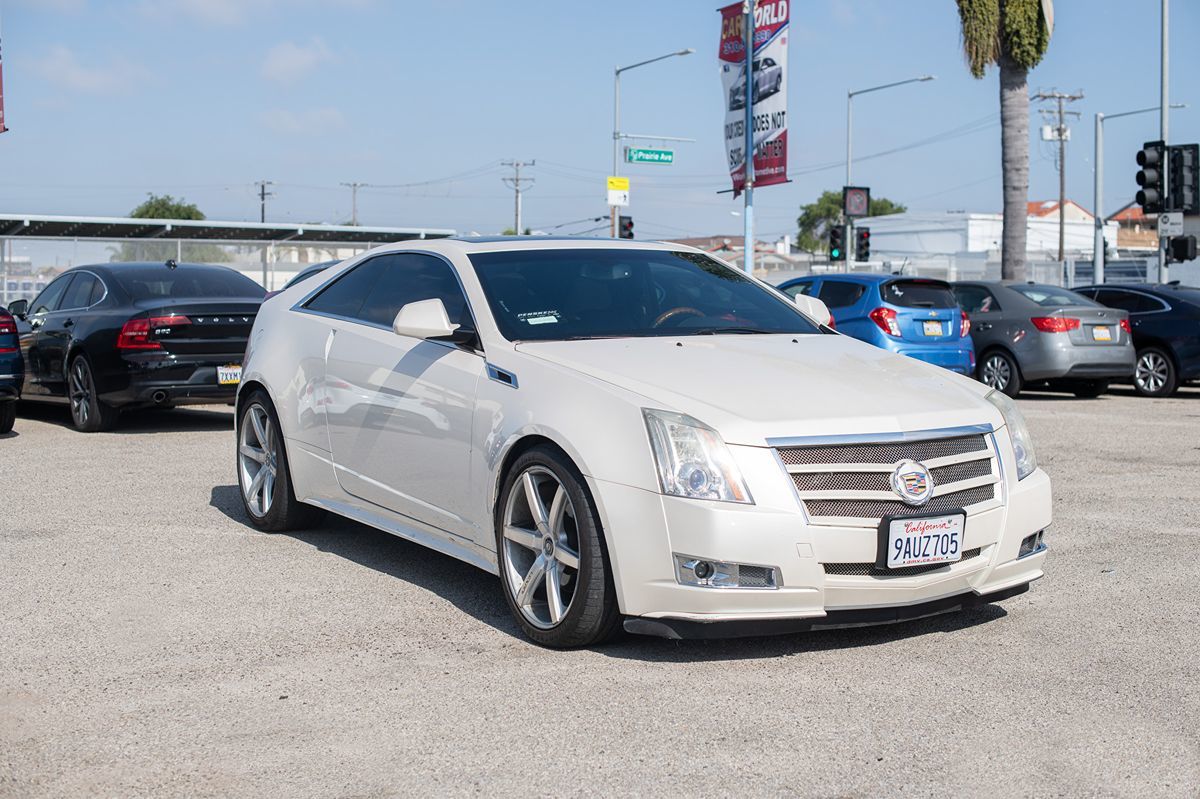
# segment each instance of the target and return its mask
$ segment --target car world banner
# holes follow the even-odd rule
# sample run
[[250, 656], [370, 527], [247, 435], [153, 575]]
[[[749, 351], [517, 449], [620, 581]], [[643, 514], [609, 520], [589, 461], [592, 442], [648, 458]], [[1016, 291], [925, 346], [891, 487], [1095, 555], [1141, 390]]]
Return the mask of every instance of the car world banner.
[[[786, 109], [788, 16], [789, 0], [758, 0], [755, 7], [755, 29], [752, 68], [754, 167], [754, 186], [761, 186], [786, 182], [787, 160]], [[736, 197], [743, 189], [745, 182], [745, 106], [746, 83], [744, 3], [739, 2], [720, 9], [722, 28], [719, 53], [724, 101], [726, 109], [724, 133], [728, 164]]]

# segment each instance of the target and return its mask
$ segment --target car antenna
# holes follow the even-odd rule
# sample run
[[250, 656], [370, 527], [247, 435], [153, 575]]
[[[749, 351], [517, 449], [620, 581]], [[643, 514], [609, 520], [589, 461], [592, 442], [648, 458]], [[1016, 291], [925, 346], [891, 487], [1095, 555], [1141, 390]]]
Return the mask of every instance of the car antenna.
[[175, 259], [169, 259], [164, 263], [167, 268], [172, 270], [177, 268], [177, 263]]

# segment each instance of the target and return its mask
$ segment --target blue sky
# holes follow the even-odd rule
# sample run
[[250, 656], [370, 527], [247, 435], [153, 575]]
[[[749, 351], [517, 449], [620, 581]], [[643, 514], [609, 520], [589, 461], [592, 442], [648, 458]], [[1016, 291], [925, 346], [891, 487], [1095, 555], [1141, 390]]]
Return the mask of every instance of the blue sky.
[[[534, 186], [525, 195], [525, 223], [542, 229], [606, 213], [603, 182], [611, 161], [612, 68], [688, 46], [697, 52], [626, 73], [621, 86], [625, 130], [684, 137], [672, 166], [626, 166], [639, 238], [737, 232], [742, 227], [724, 175], [722, 96], [716, 58], [720, 3], [676, 0], [607, 0], [603, 3], [362, 0], [1, 0], [7, 133], [0, 137], [0, 211], [123, 216], [150, 191], [184, 196], [216, 219], [258, 219], [254, 180], [275, 180], [267, 217], [278, 220], [342, 222], [350, 217], [350, 192], [338, 183], [353, 181], [396, 187], [360, 190], [359, 213], [362, 224], [447, 227], [492, 233], [512, 224], [512, 194], [502, 183], [505, 159], [536, 160]], [[951, 0], [793, 0], [789, 79], [789, 165], [794, 182], [757, 192], [758, 231], [764, 239], [793, 231], [799, 205], [843, 181], [846, 91], [931, 72], [938, 80], [859, 97], [855, 102], [855, 181], [916, 210], [998, 211], [1001, 202], [997, 78], [971, 79], [961, 57], [956, 10]], [[1046, 60], [1030, 75], [1030, 88], [1084, 90], [1067, 157], [1068, 195], [1091, 207], [1093, 115], [1153, 106], [1158, 102], [1158, 0], [1057, 0], [1055, 36]], [[1192, 105], [1171, 113], [1172, 142], [1200, 141], [1200, 47], [1200, 3], [1174, 2], [1171, 100]], [[1158, 138], [1157, 115], [1149, 114], [1110, 122], [1106, 131], [1106, 209], [1115, 211], [1135, 190], [1133, 156], [1143, 140]], [[1056, 196], [1057, 182], [1051, 146], [1037, 141], [1035, 112], [1031, 148], [1031, 200]], [[860, 162], [858, 158], [958, 130], [969, 131], [934, 144]], [[557, 229], [580, 232], [594, 225], [578, 222]]]

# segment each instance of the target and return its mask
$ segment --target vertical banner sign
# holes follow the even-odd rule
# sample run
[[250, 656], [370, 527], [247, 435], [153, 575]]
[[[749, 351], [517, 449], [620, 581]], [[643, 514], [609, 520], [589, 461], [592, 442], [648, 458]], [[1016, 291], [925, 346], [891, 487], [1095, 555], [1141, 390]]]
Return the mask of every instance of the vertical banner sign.
[[[787, 182], [787, 53], [789, 0], [757, 0], [755, 11], [755, 34], [752, 73], [754, 164], [754, 187]], [[719, 52], [724, 104], [726, 109], [724, 133], [728, 167], [731, 175], [735, 197], [742, 192], [745, 181], [745, 106], [746, 84], [745, 32], [743, 26], [744, 3], [739, 2], [720, 9], [722, 27]]]

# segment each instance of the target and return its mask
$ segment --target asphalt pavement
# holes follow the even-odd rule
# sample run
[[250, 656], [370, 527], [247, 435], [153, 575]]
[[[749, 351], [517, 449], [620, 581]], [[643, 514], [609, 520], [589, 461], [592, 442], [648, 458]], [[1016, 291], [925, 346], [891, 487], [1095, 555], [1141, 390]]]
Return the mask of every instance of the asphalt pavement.
[[361, 525], [333, 520], [306, 533], [267, 535], [246, 524], [235, 484], [231, 410], [222, 407], [129, 414], [115, 433], [84, 435], [69, 429], [65, 410], [25, 408], [11, 435], [0, 437], [0, 797], [402, 796], [416, 793], [513, 795], [1084, 796], [1197, 796], [1200, 782], [1200, 388], [1166, 400], [1143, 400], [1122, 390], [1094, 401], [1043, 393], [1020, 400], [1056, 494], [1046, 578], [1005, 604], [896, 626], [719, 642], [679, 642], [633, 637], [593, 650], [554, 653], [526, 642], [509, 616], [496, 577]]

